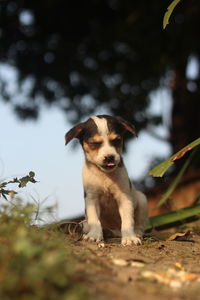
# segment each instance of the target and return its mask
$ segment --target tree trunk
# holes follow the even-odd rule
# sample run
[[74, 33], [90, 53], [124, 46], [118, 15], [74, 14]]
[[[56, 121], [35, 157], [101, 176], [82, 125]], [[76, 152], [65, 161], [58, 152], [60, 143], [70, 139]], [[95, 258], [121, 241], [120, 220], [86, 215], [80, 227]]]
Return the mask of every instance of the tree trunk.
[[173, 100], [172, 115], [171, 140], [172, 150], [174, 154], [176, 152], [200, 136], [200, 98], [199, 85], [197, 81], [192, 81], [187, 79], [185, 73], [185, 69], [178, 68], [174, 73], [174, 79], [172, 83], [172, 96]]

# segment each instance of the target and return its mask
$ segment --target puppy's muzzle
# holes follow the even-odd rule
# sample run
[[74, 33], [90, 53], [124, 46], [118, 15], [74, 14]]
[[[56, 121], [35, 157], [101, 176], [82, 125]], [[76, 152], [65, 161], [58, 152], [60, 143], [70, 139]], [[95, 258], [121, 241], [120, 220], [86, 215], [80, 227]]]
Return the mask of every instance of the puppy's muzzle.
[[115, 160], [115, 156], [113, 155], [108, 155], [106, 156], [105, 156], [103, 161], [102, 168], [106, 170], [111, 170], [115, 168], [117, 164]]

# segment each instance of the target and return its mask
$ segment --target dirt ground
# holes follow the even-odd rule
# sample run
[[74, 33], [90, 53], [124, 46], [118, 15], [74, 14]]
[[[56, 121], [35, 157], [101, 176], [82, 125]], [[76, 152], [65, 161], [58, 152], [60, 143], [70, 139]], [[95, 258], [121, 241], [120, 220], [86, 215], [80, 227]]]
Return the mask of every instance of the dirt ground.
[[[84, 271], [87, 275], [84, 283], [89, 291], [96, 299], [121, 300], [130, 300], [134, 299], [147, 300], [163, 300], [167, 299], [174, 300], [186, 299], [191, 300], [195, 300], [200, 299], [200, 221], [188, 225], [184, 229], [176, 228], [166, 231], [157, 231], [152, 232], [145, 237], [142, 245], [123, 247], [120, 243], [120, 239], [111, 239], [107, 240], [104, 248], [100, 248], [95, 244], [72, 239], [72, 245], [73, 253], [80, 258], [80, 262], [77, 266], [77, 274], [81, 274]], [[181, 232], [187, 232], [186, 236], [180, 237], [171, 235]], [[172, 236], [171, 240], [166, 239]]]

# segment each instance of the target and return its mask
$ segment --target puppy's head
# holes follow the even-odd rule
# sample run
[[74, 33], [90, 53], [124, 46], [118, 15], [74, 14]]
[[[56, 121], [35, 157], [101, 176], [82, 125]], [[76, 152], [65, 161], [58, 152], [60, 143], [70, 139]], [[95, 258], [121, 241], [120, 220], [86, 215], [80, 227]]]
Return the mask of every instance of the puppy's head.
[[79, 124], [74, 127], [67, 132], [65, 136], [65, 140], [67, 145], [73, 138], [78, 138], [83, 148], [87, 160], [105, 172], [111, 172], [117, 167], [121, 160], [121, 155], [123, 143], [123, 137], [126, 132], [131, 132], [134, 136], [136, 133], [134, 126], [120, 117], [114, 117], [106, 115], [98, 115], [90, 118], [85, 122]]

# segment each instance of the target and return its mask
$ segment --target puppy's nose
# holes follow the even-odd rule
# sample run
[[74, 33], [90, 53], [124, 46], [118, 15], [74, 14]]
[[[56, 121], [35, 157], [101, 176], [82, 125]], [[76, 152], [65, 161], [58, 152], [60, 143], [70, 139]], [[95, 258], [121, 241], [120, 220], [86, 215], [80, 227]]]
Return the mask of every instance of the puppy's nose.
[[111, 163], [115, 161], [115, 159], [114, 155], [108, 155], [104, 157], [104, 163]]

